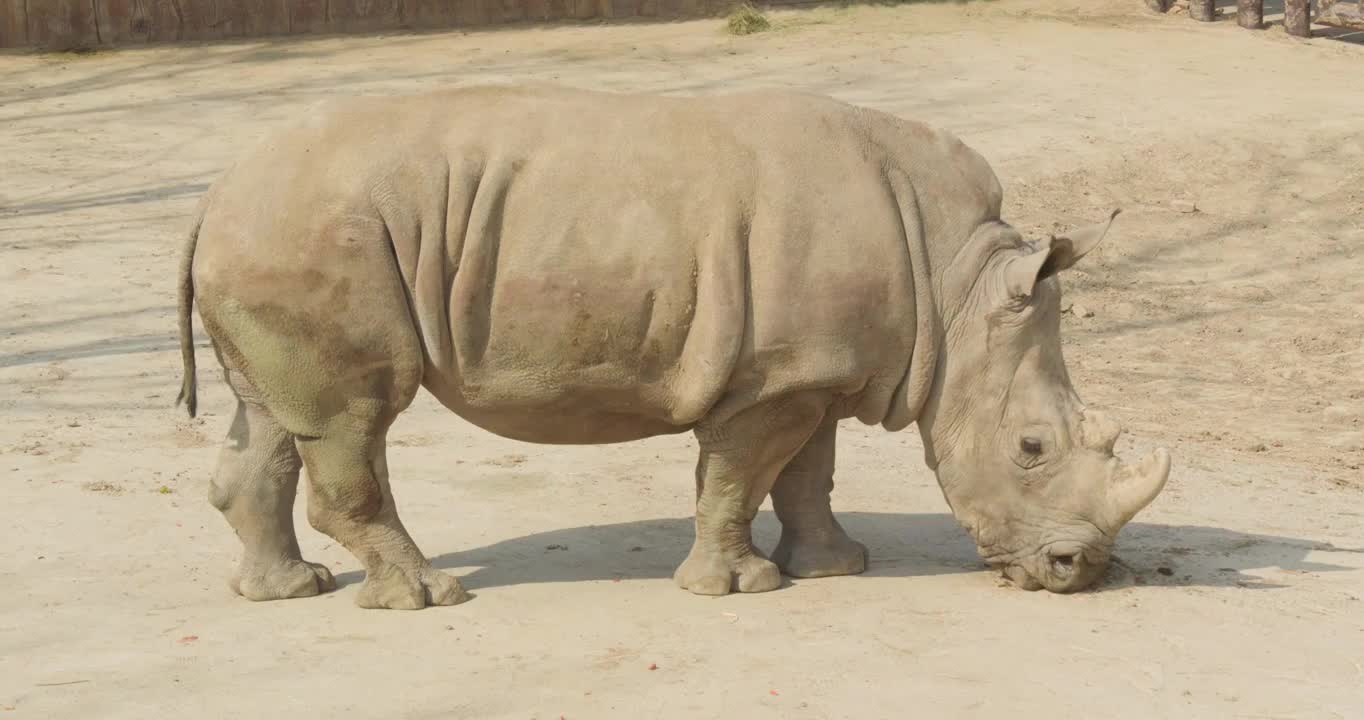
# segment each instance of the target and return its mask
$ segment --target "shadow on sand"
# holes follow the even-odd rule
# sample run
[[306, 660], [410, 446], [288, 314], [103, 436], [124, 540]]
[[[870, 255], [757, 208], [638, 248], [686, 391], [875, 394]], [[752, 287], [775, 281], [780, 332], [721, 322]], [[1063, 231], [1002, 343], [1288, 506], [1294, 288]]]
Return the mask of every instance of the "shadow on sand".
[[[465, 551], [444, 553], [432, 559], [437, 568], [458, 569], [462, 581], [468, 590], [533, 583], [669, 578], [690, 547], [693, 534], [692, 518], [666, 518], [615, 524], [565, 528], [520, 537]], [[1091, 592], [1100, 592], [1133, 585], [1273, 589], [1287, 586], [1268, 582], [1248, 572], [1272, 568], [1304, 573], [1360, 571], [1364, 565], [1364, 548], [1343, 548], [1307, 539], [1254, 534], [1212, 527], [1134, 523], [1124, 528], [1108, 576]], [[868, 546], [872, 562], [863, 577], [913, 577], [988, 571], [977, 557], [973, 544], [949, 514], [846, 512], [838, 517], [850, 534]], [[760, 548], [771, 549], [779, 535], [779, 525], [771, 512], [763, 511], [755, 522], [755, 540]], [[1307, 558], [1313, 553], [1348, 554], [1359, 558], [1339, 565]], [[350, 571], [337, 577], [340, 585], [360, 581], [364, 573]]]

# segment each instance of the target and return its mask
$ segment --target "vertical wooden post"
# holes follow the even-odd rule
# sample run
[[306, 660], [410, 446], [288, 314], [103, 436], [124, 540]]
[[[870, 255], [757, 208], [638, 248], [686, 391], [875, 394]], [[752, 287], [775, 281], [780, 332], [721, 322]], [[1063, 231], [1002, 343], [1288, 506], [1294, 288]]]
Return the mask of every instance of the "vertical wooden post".
[[1215, 5], [1214, 0], [1190, 0], [1189, 5], [1189, 9], [1190, 17], [1196, 20], [1206, 22], [1212, 22], [1215, 18]]
[[1289, 35], [1307, 38], [1311, 37], [1310, 20], [1310, 0], [1285, 0], [1285, 28]]
[[98, 29], [94, 3], [89, 0], [30, 0], [26, 5], [28, 26], [27, 31], [27, 44], [53, 51], [94, 48], [102, 44]]
[[1263, 12], [1264, 0], [1237, 0], [1237, 17], [1238, 23], [1241, 27], [1251, 29], [1260, 29], [1263, 25]]
[[28, 45], [28, 21], [27, 4], [21, 0], [0, 0], [0, 48], [20, 48]]

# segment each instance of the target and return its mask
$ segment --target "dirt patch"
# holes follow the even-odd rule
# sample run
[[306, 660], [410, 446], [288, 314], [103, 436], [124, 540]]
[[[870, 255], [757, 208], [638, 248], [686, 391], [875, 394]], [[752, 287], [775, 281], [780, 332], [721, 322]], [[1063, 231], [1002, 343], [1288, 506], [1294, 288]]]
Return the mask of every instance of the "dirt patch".
[[[922, 706], [939, 715], [1078, 716], [1101, 706], [1110, 717], [1353, 717], [1363, 705], [1364, 571], [1361, 410], [1364, 402], [1364, 47], [1144, 14], [1137, 2], [1029, 1], [771, 12], [772, 31], [732, 38], [718, 21], [266, 41], [100, 53], [91, 57], [0, 55], [0, 253], [0, 414], [0, 477], [7, 479], [0, 607], [0, 706], [16, 718], [145, 718], [147, 708], [184, 708], [200, 717], [315, 715], [482, 718], [569, 717], [891, 717]], [[603, 89], [696, 93], [790, 86], [922, 119], [954, 131], [991, 159], [1006, 189], [1006, 217], [1029, 233], [1054, 232], [1125, 208], [1108, 240], [1066, 279], [1065, 352], [1080, 395], [1126, 420], [1125, 454], [1169, 444], [1176, 462], [1169, 489], [1118, 538], [1118, 562], [1098, 592], [1062, 597], [1001, 588], [949, 514], [914, 434], [843, 425], [835, 506], [848, 530], [871, 548], [866, 576], [792, 582], [774, 593], [703, 600], [677, 590], [669, 578], [690, 544], [695, 444], [682, 436], [604, 448], [531, 447], [496, 438], [460, 422], [424, 395], [395, 425], [388, 464], [405, 524], [438, 565], [460, 574], [477, 597], [465, 606], [409, 614], [362, 612], [351, 606], [361, 574], [353, 556], [309, 528], [301, 500], [295, 516], [305, 557], [332, 567], [343, 587], [332, 595], [256, 606], [232, 596], [224, 583], [240, 545], [206, 498], [207, 482], [234, 403], [201, 347], [202, 423], [185, 424], [171, 406], [180, 373], [174, 333], [174, 266], [192, 206], [207, 184], [262, 133], [331, 95], [406, 91], [458, 83], [535, 79]], [[764, 510], [754, 529], [761, 548], [776, 544], [776, 521]], [[97, 477], [113, 477], [128, 491], [115, 502], [100, 501]]]

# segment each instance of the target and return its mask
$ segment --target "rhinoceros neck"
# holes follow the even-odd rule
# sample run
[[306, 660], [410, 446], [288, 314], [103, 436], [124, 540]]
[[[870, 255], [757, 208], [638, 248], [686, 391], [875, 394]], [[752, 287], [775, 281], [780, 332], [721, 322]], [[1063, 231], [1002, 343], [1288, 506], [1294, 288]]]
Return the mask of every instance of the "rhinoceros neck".
[[942, 325], [931, 256], [928, 250], [924, 220], [913, 183], [903, 173], [892, 171], [887, 176], [899, 206], [906, 244], [910, 257], [916, 323], [913, 348], [907, 365], [881, 426], [890, 431], [900, 431], [918, 419], [932, 390], [942, 343]]
[[[970, 299], [995, 254], [1016, 249], [1023, 242], [1019, 233], [1006, 223], [996, 219], [979, 223], [947, 263], [941, 266], [934, 277], [935, 299], [937, 303], [937, 317], [942, 329], [952, 328], [962, 312], [970, 312]], [[922, 405], [917, 419], [925, 450], [925, 461], [936, 471], [943, 457], [939, 452], [944, 436], [945, 429], [952, 426], [954, 418], [950, 416], [944, 417], [942, 399], [943, 373], [937, 373], [928, 387], [926, 402]], [[949, 349], [941, 347], [940, 352], [947, 353]], [[939, 362], [938, 369], [946, 367]]]

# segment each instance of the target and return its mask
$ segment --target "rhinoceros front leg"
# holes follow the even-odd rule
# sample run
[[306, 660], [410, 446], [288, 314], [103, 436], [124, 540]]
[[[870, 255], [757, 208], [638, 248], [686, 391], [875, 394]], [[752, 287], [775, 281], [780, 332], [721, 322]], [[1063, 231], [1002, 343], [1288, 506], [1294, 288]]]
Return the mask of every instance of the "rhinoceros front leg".
[[742, 592], [761, 592], [776, 589], [781, 583], [779, 568], [754, 547], [750, 524], [781, 471], [817, 428], [827, 406], [827, 398], [815, 395], [800, 395], [776, 400], [748, 409], [721, 422], [703, 420], [696, 430], [700, 451], [697, 471], [696, 539], [688, 556], [673, 576], [679, 586], [697, 594], [722, 595], [734, 590]]
[[249, 397], [241, 400], [244, 380], [229, 373], [229, 383], [239, 395], [237, 410], [220, 454], [211, 485], [210, 500], [223, 514], [243, 544], [243, 556], [229, 583], [233, 591], [248, 599], [259, 601], [311, 596], [335, 588], [335, 581], [326, 567], [302, 560], [296, 537], [292, 514], [301, 463], [292, 438], [267, 410]]
[[831, 509], [830, 496], [833, 489], [837, 418], [826, 417], [814, 435], [781, 472], [772, 490], [774, 509], [782, 524], [781, 538], [771, 557], [786, 575], [807, 578], [862, 573], [867, 565], [867, 551], [864, 545], [850, 538], [838, 522]]

